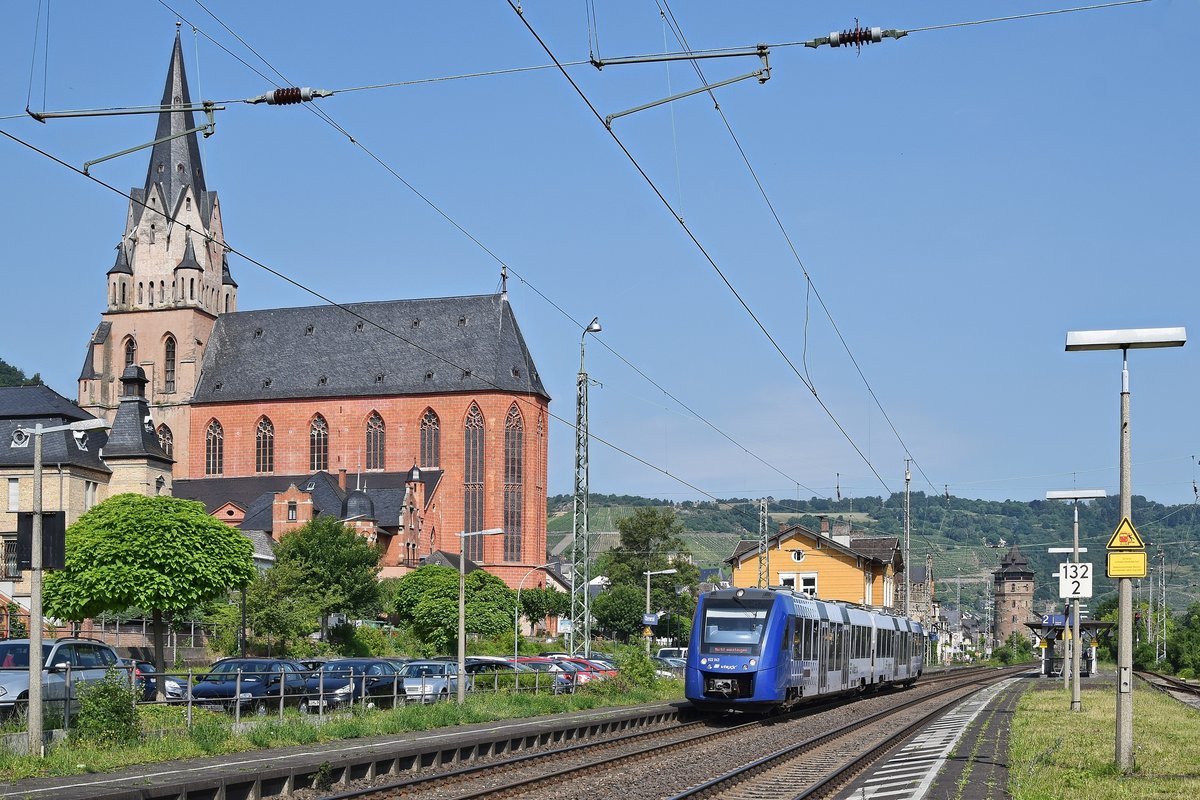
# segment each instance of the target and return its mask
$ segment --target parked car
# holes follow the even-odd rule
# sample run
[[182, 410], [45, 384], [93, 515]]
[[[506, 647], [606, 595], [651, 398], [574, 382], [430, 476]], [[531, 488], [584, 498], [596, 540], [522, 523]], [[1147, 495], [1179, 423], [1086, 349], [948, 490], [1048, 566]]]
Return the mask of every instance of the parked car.
[[671, 647], [657, 649], [656, 656], [666, 658], [678, 658], [686, 661], [689, 648]]
[[229, 658], [218, 661], [192, 686], [192, 695], [200, 707], [215, 710], [229, 710], [240, 704], [242, 708], [259, 715], [264, 715], [278, 706], [281, 693], [285, 704], [300, 707], [302, 712], [307, 711], [307, 670], [298, 662], [282, 659], [256, 658]]
[[[440, 699], [447, 699], [450, 693], [457, 693], [458, 682], [457, 665], [454, 661], [430, 660], [412, 660], [399, 669], [398, 676], [403, 680], [403, 695], [408, 702], [434, 702]], [[465, 687], [470, 688], [470, 681], [468, 677]]]
[[344, 708], [365, 698], [376, 705], [391, 705], [396, 697], [403, 703], [404, 693], [397, 686], [397, 667], [388, 660], [380, 658], [356, 658], [327, 661], [316, 673], [307, 678], [307, 703], [301, 706], [302, 713], [315, 710], [319, 707], [330, 709]]
[[[157, 700], [157, 684], [159, 677], [157, 667], [151, 662], [139, 660], [130, 660], [125, 662], [125, 666], [131, 669], [131, 679], [135, 687], [140, 693], [141, 701], [150, 702]], [[164, 680], [164, 693], [167, 701], [179, 701], [187, 699], [190, 687], [186, 678], [167, 674], [162, 676]]]
[[[43, 660], [42, 684], [44, 704], [50, 709], [59, 708], [72, 714], [77, 707], [78, 686], [103, 680], [108, 669], [120, 665], [120, 659], [112, 647], [98, 640], [68, 637], [43, 640], [42, 650]], [[0, 642], [0, 716], [9, 716], [26, 704], [29, 688], [29, 659], [30, 641], [26, 639], [11, 639]]]
[[521, 657], [514, 659], [515, 663], [524, 665], [538, 672], [546, 674], [548, 683], [540, 686], [555, 693], [569, 693], [574, 691], [575, 685], [573, 673], [554, 660], [542, 657]]
[[[572, 678], [576, 686], [583, 685], [595, 680], [599, 680], [609, 676], [610, 672], [582, 658], [559, 657], [553, 660], [566, 670], [572, 674]], [[614, 669], [610, 674], [616, 674]]]

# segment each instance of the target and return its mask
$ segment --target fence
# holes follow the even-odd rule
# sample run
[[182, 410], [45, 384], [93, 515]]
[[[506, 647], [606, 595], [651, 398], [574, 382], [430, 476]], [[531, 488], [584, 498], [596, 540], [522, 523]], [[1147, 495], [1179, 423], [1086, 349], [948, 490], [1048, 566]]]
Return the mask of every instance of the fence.
[[[153, 622], [145, 618], [122, 621], [107, 621], [101, 617], [78, 623], [55, 624], [51, 619], [43, 622], [43, 636], [47, 638], [82, 636], [98, 639], [115, 647], [138, 648], [150, 648], [153, 643]], [[166, 628], [165, 646], [171, 651], [169, 655], [171, 661], [175, 661], [176, 650], [183, 649], [208, 648], [210, 639], [216, 636], [216, 625], [186, 621], [177, 623], [164, 623]], [[6, 607], [0, 607], [0, 639], [20, 639], [29, 637], [30, 612], [13, 602]]]
[[[286, 670], [255, 672], [239, 670], [221, 673], [190, 669], [161, 672], [146, 671], [127, 661], [115, 667], [135, 693], [138, 706], [170, 706], [183, 709], [183, 729], [190, 730], [200, 712], [232, 712], [235, 728], [246, 719], [274, 716], [282, 721], [288, 708], [320, 724], [326, 717], [358, 709], [399, 708], [409, 704], [448, 702], [458, 693], [455, 676], [386, 674], [327, 669], [301, 672]], [[68, 733], [78, 712], [80, 686], [97, 679], [94, 670], [88, 670], [90, 680], [80, 679], [83, 669], [67, 665], [47, 670], [43, 704], [46, 730], [59, 728]], [[499, 670], [465, 678], [467, 689], [474, 693], [559, 693], [573, 691], [573, 681], [561, 679], [565, 673]], [[23, 731], [28, 702], [24, 697], [0, 704], [0, 733], [16, 734]], [[148, 735], [163, 735], [179, 728], [162, 727], [144, 732]], [[2, 668], [2, 672], [29, 671], [27, 666]], [[161, 680], [165, 699], [156, 699]], [[168, 725], [160, 715], [158, 725]]]

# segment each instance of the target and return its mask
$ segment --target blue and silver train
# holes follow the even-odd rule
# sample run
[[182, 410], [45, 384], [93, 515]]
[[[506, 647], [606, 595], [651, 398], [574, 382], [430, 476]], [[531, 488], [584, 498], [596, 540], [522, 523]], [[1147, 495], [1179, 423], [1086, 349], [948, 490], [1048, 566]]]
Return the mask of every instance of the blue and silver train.
[[787, 707], [815, 697], [915, 682], [922, 672], [925, 631], [916, 621], [852, 604], [819, 600], [786, 587], [764, 589], [748, 588], [718, 590], [700, 595], [691, 635], [685, 679], [685, 697], [700, 709], [767, 711]]

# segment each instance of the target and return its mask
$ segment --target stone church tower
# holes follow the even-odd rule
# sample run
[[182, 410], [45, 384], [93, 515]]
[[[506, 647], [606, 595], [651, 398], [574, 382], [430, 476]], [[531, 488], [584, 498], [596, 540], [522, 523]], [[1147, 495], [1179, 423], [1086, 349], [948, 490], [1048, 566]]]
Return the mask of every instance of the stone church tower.
[[995, 622], [994, 633], [996, 646], [1002, 646], [1014, 631], [1024, 638], [1031, 634], [1025, 623], [1035, 619], [1033, 608], [1034, 574], [1027, 560], [1015, 544], [1001, 560], [999, 569], [994, 572]]
[[[122, 399], [121, 375], [132, 365], [143, 369], [147, 380], [145, 394], [164, 453], [175, 461], [177, 474], [188, 466], [189, 406], [197, 382], [204, 351], [218, 314], [235, 311], [237, 286], [228, 270], [220, 205], [215, 192], [207, 189], [196, 133], [178, 135], [197, 126], [191, 109], [160, 112], [154, 139], [173, 138], [153, 146], [144, 187], [132, 189], [126, 223], [106, 283], [106, 308], [88, 346], [78, 385], [78, 403], [83, 409], [112, 422]], [[180, 38], [177, 30], [161, 103], [163, 107], [185, 108], [191, 105]]]

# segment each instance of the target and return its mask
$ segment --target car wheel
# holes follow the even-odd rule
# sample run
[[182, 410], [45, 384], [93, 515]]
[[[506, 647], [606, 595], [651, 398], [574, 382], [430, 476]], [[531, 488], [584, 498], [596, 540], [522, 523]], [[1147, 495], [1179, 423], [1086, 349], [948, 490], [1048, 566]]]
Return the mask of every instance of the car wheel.
[[298, 712], [302, 715], [307, 715], [312, 711], [307, 700], [302, 700], [298, 706]]
[[253, 714], [261, 717], [266, 715], [268, 710], [266, 700], [259, 700], [255, 701], [252, 707]]

